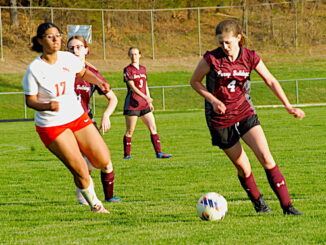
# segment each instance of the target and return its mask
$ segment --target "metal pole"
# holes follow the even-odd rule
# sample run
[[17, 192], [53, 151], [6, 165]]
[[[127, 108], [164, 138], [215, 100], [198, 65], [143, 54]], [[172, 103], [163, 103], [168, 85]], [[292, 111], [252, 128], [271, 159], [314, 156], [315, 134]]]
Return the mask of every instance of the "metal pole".
[[294, 81], [297, 83], [295, 83], [296, 85], [296, 104], [299, 104], [299, 93], [298, 80]]
[[200, 20], [200, 10], [201, 9], [197, 8], [197, 16], [198, 32], [198, 42], [199, 52], [199, 56], [203, 55], [202, 54], [202, 50], [201, 39], [201, 35]]
[[25, 96], [23, 96], [24, 100], [24, 119], [27, 119], [27, 108], [25, 100]]
[[151, 32], [152, 48], [152, 58], [154, 61], [155, 57], [155, 44], [154, 29], [154, 23], [153, 10], [150, 11], [151, 15]]
[[162, 88], [162, 99], [163, 111], [165, 111], [165, 90], [163, 86]]
[[92, 97], [93, 103], [92, 101], [93, 112], [92, 110], [93, 117], [95, 117], [96, 111], [96, 106], [95, 95], [95, 93]]
[[51, 8], [51, 22], [54, 23], [54, 17], [53, 8]]
[[1, 54], [1, 61], [4, 61], [3, 48], [3, 33], [2, 18], [2, 10], [0, 7], [0, 38]]
[[103, 59], [106, 60], [106, 44], [105, 37], [104, 22], [104, 12], [102, 9], [102, 35], [103, 51]]
[[295, 38], [294, 43], [296, 50], [298, 46], [298, 39], [297, 41], [298, 33], [298, 11], [297, 9], [298, 5], [297, 7], [297, 2], [295, 2]]

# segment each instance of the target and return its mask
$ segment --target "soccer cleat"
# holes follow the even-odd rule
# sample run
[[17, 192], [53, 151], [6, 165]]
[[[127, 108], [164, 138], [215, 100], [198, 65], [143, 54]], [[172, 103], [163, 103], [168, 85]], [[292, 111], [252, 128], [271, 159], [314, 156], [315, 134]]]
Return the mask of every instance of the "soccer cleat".
[[132, 159], [132, 157], [130, 156], [124, 156], [123, 160], [124, 159]]
[[99, 204], [96, 205], [91, 208], [92, 213], [93, 212], [98, 213], [106, 213], [106, 214], [110, 213], [109, 211], [105, 209], [103, 205]]
[[168, 158], [172, 157], [172, 154], [169, 154], [161, 152], [162, 153], [157, 153], [156, 156], [158, 158]]
[[105, 202], [121, 202], [121, 199], [119, 197], [115, 196], [111, 197], [113, 198], [107, 199], [106, 198]]
[[304, 214], [300, 212], [293, 207], [291, 203], [289, 206], [285, 207], [283, 207], [283, 214], [286, 215], [302, 215]]
[[257, 213], [270, 213], [271, 211], [271, 210], [267, 204], [265, 202], [262, 196], [262, 195], [256, 200], [251, 200]]

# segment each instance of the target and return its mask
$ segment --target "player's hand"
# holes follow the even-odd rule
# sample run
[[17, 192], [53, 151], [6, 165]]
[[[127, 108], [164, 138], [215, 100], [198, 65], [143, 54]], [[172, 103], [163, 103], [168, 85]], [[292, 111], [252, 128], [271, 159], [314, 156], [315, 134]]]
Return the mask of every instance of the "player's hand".
[[49, 108], [50, 106], [49, 110], [51, 111], [55, 111], [55, 112], [59, 111], [59, 102], [57, 101], [51, 101], [49, 104]]
[[110, 129], [111, 128], [111, 124], [110, 119], [108, 116], [103, 116], [101, 122], [100, 130], [104, 136], [104, 133]]
[[305, 116], [305, 112], [302, 110], [298, 108], [288, 107], [286, 107], [287, 110], [289, 114], [295, 115], [294, 116], [294, 117], [300, 119], [298, 120], [302, 120]]
[[145, 99], [148, 104], [151, 104], [153, 101], [154, 100], [150, 97], [146, 96], [146, 98]]
[[214, 112], [216, 112], [218, 114], [225, 114], [226, 110], [226, 107], [223, 102], [216, 100], [218, 101], [213, 101], [212, 104]]
[[152, 113], [154, 111], [154, 107], [152, 103], [149, 104], [149, 106]]

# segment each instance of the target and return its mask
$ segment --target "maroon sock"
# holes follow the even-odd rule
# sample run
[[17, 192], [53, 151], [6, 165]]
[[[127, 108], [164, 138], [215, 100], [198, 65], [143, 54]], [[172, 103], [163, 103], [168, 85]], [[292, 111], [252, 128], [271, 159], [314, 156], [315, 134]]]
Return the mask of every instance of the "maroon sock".
[[101, 171], [101, 180], [105, 197], [105, 200], [111, 199], [113, 197], [114, 187], [114, 180], [115, 178], [114, 171], [113, 171], [109, 173], [105, 173]]
[[249, 177], [245, 178], [238, 175], [238, 178], [243, 188], [246, 192], [248, 196], [251, 200], [258, 200], [261, 195], [257, 187], [253, 174], [251, 173]]
[[130, 156], [131, 152], [131, 144], [132, 138], [130, 137], [124, 136], [123, 140], [124, 150], [124, 156]]
[[162, 151], [161, 152], [161, 147], [160, 138], [158, 134], [151, 134], [151, 141], [153, 145], [154, 149], [156, 153], [157, 155], [157, 153], [161, 153]]
[[291, 200], [289, 195], [284, 176], [282, 174], [277, 165], [273, 168], [268, 170], [266, 168], [265, 170], [269, 183], [274, 192], [278, 198], [282, 207], [286, 207], [290, 205], [291, 204]]

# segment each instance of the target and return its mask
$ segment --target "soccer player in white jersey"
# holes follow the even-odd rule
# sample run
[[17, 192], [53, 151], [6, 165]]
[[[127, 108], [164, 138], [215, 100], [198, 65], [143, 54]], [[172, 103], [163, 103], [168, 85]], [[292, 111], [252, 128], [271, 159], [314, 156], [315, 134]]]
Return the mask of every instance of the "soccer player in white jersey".
[[104, 207], [96, 195], [90, 179], [87, 165], [83, 157], [84, 154], [94, 167], [100, 169], [105, 169], [108, 165], [112, 165], [111, 160], [110, 153], [103, 139], [89, 117], [84, 111], [74, 91], [75, 76], [81, 77], [87, 81], [97, 85], [105, 92], [111, 91], [109, 85], [84, 68], [84, 64], [79, 59], [69, 52], [60, 52], [62, 35], [60, 29], [52, 23], [41, 23], [37, 29], [37, 35], [32, 38], [32, 45], [31, 49], [42, 54], [31, 62], [27, 69], [22, 82], [27, 106], [36, 110], [35, 117], [36, 130], [45, 145], [56, 157], [62, 161], [72, 174], [74, 179], [75, 185], [78, 187], [90, 206], [93, 212], [102, 213], [110, 213]]

